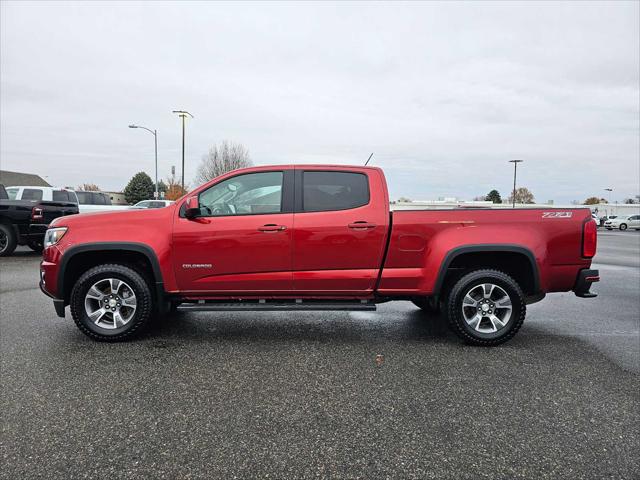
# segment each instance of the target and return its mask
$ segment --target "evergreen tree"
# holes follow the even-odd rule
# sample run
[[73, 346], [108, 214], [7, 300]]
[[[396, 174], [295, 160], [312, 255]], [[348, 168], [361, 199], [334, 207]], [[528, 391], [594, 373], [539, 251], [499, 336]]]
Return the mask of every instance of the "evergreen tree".
[[134, 175], [125, 188], [123, 192], [126, 200], [129, 204], [134, 204], [140, 201], [145, 200], [152, 199], [154, 192], [154, 184], [150, 177], [144, 172], [140, 172]]
[[500, 194], [497, 190], [493, 189], [486, 195], [485, 200], [486, 201], [492, 201], [492, 202], [497, 204], [502, 203], [501, 195]]

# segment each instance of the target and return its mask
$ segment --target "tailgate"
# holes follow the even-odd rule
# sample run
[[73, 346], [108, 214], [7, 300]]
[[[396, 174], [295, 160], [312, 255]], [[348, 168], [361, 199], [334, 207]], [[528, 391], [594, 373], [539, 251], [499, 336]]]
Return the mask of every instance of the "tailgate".
[[79, 213], [77, 204], [70, 202], [61, 202], [45, 201], [35, 205], [43, 210], [43, 219], [35, 223], [40, 223], [48, 225], [56, 218], [63, 216], [70, 215]]

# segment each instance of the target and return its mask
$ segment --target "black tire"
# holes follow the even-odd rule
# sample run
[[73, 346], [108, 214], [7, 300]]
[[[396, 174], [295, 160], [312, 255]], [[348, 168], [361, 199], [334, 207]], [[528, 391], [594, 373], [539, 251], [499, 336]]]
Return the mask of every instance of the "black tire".
[[0, 222], [0, 257], [9, 256], [13, 253], [17, 245], [17, 238], [14, 230], [12, 226]]
[[[143, 276], [128, 266], [116, 264], [104, 264], [92, 268], [83, 274], [76, 282], [71, 293], [70, 307], [71, 314], [78, 328], [85, 334], [94, 340], [111, 342], [122, 341], [130, 338], [142, 331], [149, 322], [153, 308], [153, 296], [150, 288]], [[124, 282], [131, 287], [136, 298], [136, 309], [131, 318], [123, 325], [117, 328], [109, 329], [98, 326], [90, 319], [85, 308], [85, 297], [90, 288], [97, 282], [109, 278], [113, 278]]]
[[619, 228], [622, 232], [623, 231], [627, 230], [628, 227], [627, 224], [623, 223], [621, 224], [620, 224]]
[[[507, 274], [494, 270], [484, 269], [470, 272], [458, 280], [451, 289], [446, 302], [446, 315], [449, 326], [458, 336], [470, 344], [480, 346], [494, 346], [505, 342], [513, 338], [522, 325], [526, 314], [526, 307], [522, 290], [516, 281]], [[466, 295], [474, 289], [483, 284], [492, 284], [498, 287], [508, 296], [511, 303], [511, 310], [510, 315], [504, 326], [492, 333], [480, 332], [473, 328], [465, 319], [463, 313], [463, 301]], [[483, 317], [481, 322], [489, 322], [488, 317]], [[480, 300], [486, 303], [485, 297]], [[467, 307], [474, 311], [475, 307]], [[494, 322], [490, 322], [495, 327]]]
[[416, 297], [411, 300], [413, 304], [422, 310], [426, 312], [435, 314], [440, 312], [439, 303], [435, 301], [432, 297]]
[[42, 253], [44, 248], [42, 239], [38, 241], [29, 241], [27, 245], [32, 250], [38, 253]]

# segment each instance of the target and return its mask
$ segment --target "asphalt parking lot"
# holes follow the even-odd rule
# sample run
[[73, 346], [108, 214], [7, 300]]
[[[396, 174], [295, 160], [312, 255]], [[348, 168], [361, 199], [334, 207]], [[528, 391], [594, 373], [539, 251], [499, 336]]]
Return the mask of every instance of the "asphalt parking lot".
[[[464, 346], [436, 319], [403, 302], [382, 305], [377, 312], [182, 314], [159, 321], [144, 338], [124, 344], [102, 344], [91, 341], [78, 331], [71, 320], [56, 317], [51, 302], [37, 288], [39, 256], [21, 248], [13, 258], [0, 259], [0, 344], [2, 363], [2, 478], [536, 478], [638, 478], [640, 470], [640, 232], [599, 232], [599, 252], [594, 262], [602, 276], [597, 299], [580, 299], [571, 294], [555, 294], [532, 306], [521, 332], [510, 343], [491, 349]], [[377, 365], [376, 355], [384, 355], [384, 363]]]

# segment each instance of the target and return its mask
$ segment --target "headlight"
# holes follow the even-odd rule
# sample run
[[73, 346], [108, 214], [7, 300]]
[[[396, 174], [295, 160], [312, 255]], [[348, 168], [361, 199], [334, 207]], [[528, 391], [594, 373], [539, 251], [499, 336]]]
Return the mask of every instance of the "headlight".
[[67, 231], [67, 227], [60, 227], [58, 228], [51, 228], [46, 231], [44, 241], [44, 248], [57, 244], [63, 237]]

